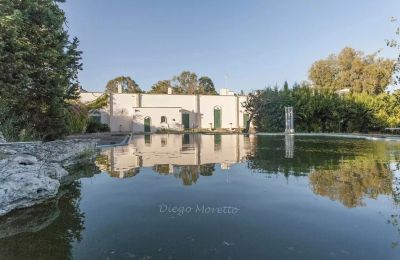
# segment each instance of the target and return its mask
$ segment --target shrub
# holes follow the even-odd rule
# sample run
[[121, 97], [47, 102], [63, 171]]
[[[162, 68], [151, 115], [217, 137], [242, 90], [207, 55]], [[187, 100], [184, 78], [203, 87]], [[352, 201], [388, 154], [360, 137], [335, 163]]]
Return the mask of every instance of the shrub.
[[103, 124], [97, 121], [93, 120], [89, 120], [86, 129], [86, 133], [106, 132], [107, 132], [111, 131], [110, 130], [109, 126], [107, 124]]
[[79, 102], [75, 101], [71, 101], [68, 109], [66, 113], [67, 124], [67, 128], [68, 134], [84, 133], [86, 130], [87, 124], [89, 119], [88, 118], [88, 113], [87, 109], [85, 105]]

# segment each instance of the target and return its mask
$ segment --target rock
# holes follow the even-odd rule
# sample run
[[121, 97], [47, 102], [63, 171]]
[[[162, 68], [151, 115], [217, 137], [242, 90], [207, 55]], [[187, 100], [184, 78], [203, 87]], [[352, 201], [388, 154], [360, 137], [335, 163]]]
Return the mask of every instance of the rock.
[[0, 216], [6, 214], [15, 209], [28, 207], [42, 202], [56, 196], [62, 181], [74, 178], [68, 178], [68, 172], [64, 167], [70, 166], [87, 158], [94, 154], [94, 150], [96, 146], [96, 140], [87, 141], [77, 140], [68, 140], [66, 141], [58, 141], [43, 143], [17, 143], [19, 144], [8, 143], [0, 146], [0, 154], [7, 155], [0, 158]]
[[41, 144], [36, 151], [39, 159], [48, 161], [53, 162], [62, 163], [63, 166], [71, 165], [79, 161], [80, 157], [84, 157], [88, 154], [92, 153], [96, 146], [96, 141], [68, 140], [48, 142]]
[[56, 196], [60, 185], [60, 183], [57, 177], [66, 175], [68, 173], [58, 165], [44, 163], [33, 156], [27, 155], [16, 155], [0, 161], [0, 215], [4, 215], [14, 209], [28, 207], [39, 203]]
[[97, 140], [59, 140], [55, 141], [42, 143], [24, 143], [4, 145], [0, 146], [0, 152], [8, 154], [28, 154], [33, 155], [39, 159], [48, 162], [53, 162], [60, 163], [64, 166], [71, 165], [80, 159], [83, 155], [88, 154], [92, 154], [96, 147]]

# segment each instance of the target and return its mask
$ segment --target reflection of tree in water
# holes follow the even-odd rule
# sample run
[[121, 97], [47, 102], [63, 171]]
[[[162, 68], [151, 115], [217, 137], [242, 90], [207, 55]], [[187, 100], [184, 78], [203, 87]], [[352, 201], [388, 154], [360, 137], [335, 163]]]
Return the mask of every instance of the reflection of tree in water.
[[[392, 196], [394, 212], [388, 216], [387, 223], [392, 225], [400, 233], [400, 176], [394, 175], [393, 162], [400, 161], [398, 157], [399, 145], [394, 143], [382, 142], [373, 142], [366, 140], [308, 137], [296, 138], [293, 158], [285, 158], [284, 137], [265, 137], [257, 136], [256, 147], [247, 158], [249, 168], [265, 174], [282, 174], [286, 176], [297, 176], [301, 175], [308, 176], [312, 189], [314, 193], [340, 202], [347, 207], [364, 206], [363, 199], [368, 198], [376, 198], [380, 195]], [[394, 242], [392, 246], [398, 246], [400, 242]], [[395, 171], [400, 172], [399, 163]]]
[[109, 171], [111, 168], [111, 164], [110, 164], [108, 156], [105, 154], [100, 154], [100, 153], [96, 156], [95, 160], [96, 164], [100, 170], [105, 171]]
[[138, 168], [133, 168], [131, 169], [122, 171], [122, 175], [120, 171], [108, 171], [109, 175], [114, 178], [126, 178], [133, 177], [140, 173], [140, 169]]
[[184, 166], [177, 166], [174, 170], [174, 176], [181, 179], [184, 185], [191, 185], [196, 183], [199, 177], [199, 166], [195, 165], [186, 165]]
[[173, 175], [177, 178], [181, 179], [184, 185], [191, 185], [196, 183], [199, 178], [199, 175], [204, 176], [210, 176], [214, 173], [215, 169], [215, 164], [211, 164], [197, 165], [188, 165], [174, 166], [173, 170], [174, 171], [170, 172], [170, 165], [166, 164], [153, 165], [153, 170], [161, 175]]
[[168, 164], [157, 164], [159, 165], [155, 165], [152, 167], [153, 171], [159, 173], [161, 175], [169, 175], [170, 173], [170, 165]]
[[389, 161], [397, 158], [390, 158], [387, 142], [374, 142], [363, 140], [329, 138], [307, 137], [295, 138], [295, 152], [293, 158], [285, 158], [284, 143], [284, 136], [276, 136], [278, 137], [257, 138], [257, 145], [252, 154], [248, 155], [248, 164], [250, 168], [268, 174], [283, 174], [286, 176], [292, 175], [296, 176], [303, 175], [307, 175], [312, 186], [312, 190], [316, 194], [328, 197], [333, 200], [337, 200], [347, 207], [363, 206], [362, 198], [377, 198], [378, 195], [394, 195], [396, 187], [399, 189], [398, 185], [393, 185], [394, 176], [390, 167]]
[[[393, 189], [392, 191], [394, 203], [395, 203], [394, 207], [394, 211], [390, 216], [390, 217], [387, 222], [387, 223], [392, 225], [397, 231], [400, 236], [400, 174], [400, 163], [396, 163], [394, 171], [396, 171], [395, 172], [392, 184]], [[395, 248], [400, 246], [400, 241], [396, 241], [392, 243], [392, 247]], [[400, 161], [399, 158], [395, 158], [398, 159], [395, 161]]]
[[363, 206], [363, 198], [371, 198], [376, 199], [380, 195], [392, 195], [392, 182], [393, 176], [387, 164], [362, 158], [342, 162], [334, 169], [317, 169], [312, 171], [309, 176], [309, 180], [311, 184], [314, 193], [320, 195], [325, 196], [333, 200], [339, 201], [347, 207]]
[[209, 176], [213, 175], [213, 174], [215, 170], [215, 164], [213, 163], [208, 164], [200, 165], [200, 170], [199, 168], [200, 174], [200, 175], [205, 176]]
[[[6, 238], [0, 239], [0, 259], [71, 259], [72, 241], [81, 241], [81, 233], [84, 229], [84, 214], [79, 210], [80, 192], [80, 182], [76, 181], [67, 186], [63, 187], [60, 193], [66, 193], [56, 203], [48, 203], [31, 208], [18, 210], [7, 216], [8, 220], [15, 218], [30, 219], [38, 219], [38, 223], [42, 224], [44, 215], [52, 216], [56, 213], [56, 217], [49, 226], [44, 227], [37, 232], [33, 226], [30, 230], [35, 232], [25, 232]], [[16, 223], [15, 229], [21, 228], [24, 223]], [[0, 225], [6, 224], [7, 220], [0, 219]], [[22, 217], [20, 216], [25, 214], [29, 215]], [[45, 215], [44, 211], [49, 211]], [[8, 227], [9, 230], [14, 227]]]
[[337, 164], [342, 160], [343, 156], [350, 157], [354, 157], [353, 149], [358, 144], [346, 140], [339, 142], [335, 139], [320, 138], [312, 137], [313, 138], [304, 137], [295, 139], [293, 158], [286, 158], [285, 143], [285, 136], [256, 136], [254, 149], [248, 154], [247, 159], [248, 167], [253, 170], [269, 174], [283, 174], [287, 177], [291, 175], [294, 176], [303, 176], [308, 174], [313, 167], [320, 166], [329, 166]]

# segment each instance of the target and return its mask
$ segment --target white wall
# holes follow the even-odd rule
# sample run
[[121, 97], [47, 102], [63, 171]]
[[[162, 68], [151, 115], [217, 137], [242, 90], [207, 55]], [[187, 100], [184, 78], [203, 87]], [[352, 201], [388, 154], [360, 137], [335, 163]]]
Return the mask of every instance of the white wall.
[[87, 103], [93, 101], [105, 93], [97, 92], [86, 92], [88, 93], [83, 92], [81, 93], [80, 94], [80, 101], [83, 103]]
[[110, 127], [111, 131], [132, 131], [133, 106], [136, 106], [137, 101], [136, 94], [112, 94], [112, 116], [110, 122]]
[[[137, 107], [133, 108], [134, 112], [131, 118], [133, 121], [133, 132], [144, 132], [144, 119], [149, 116], [151, 120], [151, 132], [155, 132], [159, 129], [164, 128], [176, 130], [180, 130], [182, 125], [181, 118], [181, 108], [177, 107], [168, 107], [170, 108], [164, 107], [163, 108], [157, 107]], [[167, 123], [161, 123], [161, 117], [165, 115], [167, 119]]]
[[201, 120], [201, 128], [209, 128], [211, 122], [214, 128], [214, 108], [217, 106], [221, 107], [221, 128], [230, 128], [231, 126], [236, 129], [236, 119], [237, 113], [236, 100], [236, 96], [215, 96], [209, 95], [205, 96], [201, 95], [200, 98]]
[[197, 111], [196, 108], [196, 95], [177, 95], [155, 94], [143, 94], [141, 98], [141, 107], [180, 107], [183, 109], [182, 113], [189, 113], [189, 122], [191, 129], [193, 126], [197, 127], [196, 116]]

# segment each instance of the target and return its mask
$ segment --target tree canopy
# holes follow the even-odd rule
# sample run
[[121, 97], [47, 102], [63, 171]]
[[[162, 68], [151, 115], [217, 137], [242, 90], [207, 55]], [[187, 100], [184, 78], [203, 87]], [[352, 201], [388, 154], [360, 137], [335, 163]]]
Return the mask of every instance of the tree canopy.
[[168, 88], [173, 88], [170, 80], [161, 80], [159, 81], [151, 87], [151, 90], [147, 93], [154, 94], [167, 94], [168, 92]]
[[217, 95], [218, 94], [216, 90], [215, 89], [213, 81], [208, 77], [206, 76], [202, 76], [204, 77], [200, 77], [198, 81], [199, 81], [198, 92], [201, 94]]
[[50, 140], [61, 137], [68, 133], [67, 125], [68, 121], [66, 115], [69, 105], [67, 101], [78, 97], [78, 83], [77, 76], [82, 67], [81, 60], [81, 53], [78, 49], [78, 38], [70, 39], [64, 25], [66, 21], [64, 13], [55, 0], [43, 0], [39, 1], [23, 0], [2, 0], [0, 8], [0, 125], [14, 133], [24, 132], [32, 136], [36, 136], [45, 140]]
[[214, 86], [212, 79], [206, 76], [199, 77], [193, 72], [188, 71], [184, 71], [178, 75], [173, 77], [172, 80], [161, 80], [152, 86], [150, 91], [147, 93], [156, 94], [164, 94], [168, 93], [168, 87], [172, 88], [172, 92], [175, 94], [193, 94], [214, 95], [218, 94]]
[[388, 46], [394, 49], [398, 52], [398, 54], [397, 58], [393, 67], [394, 73], [394, 84], [398, 86], [400, 86], [400, 24], [397, 19], [398, 18], [392, 17], [390, 21], [396, 24], [395, 37], [392, 39], [386, 41], [387, 45]]
[[121, 86], [122, 90], [122, 93], [142, 93], [142, 91], [139, 86], [131, 77], [127, 76], [120, 76], [108, 81], [108, 82], [106, 86], [106, 92], [109, 93], [118, 93], [118, 86]]
[[183, 71], [180, 75], [174, 76], [172, 80], [172, 83], [174, 87], [174, 91], [175, 93], [186, 94], [196, 94], [198, 89], [198, 78], [196, 74], [196, 73], [188, 71]]
[[351, 92], [356, 93], [378, 94], [384, 92], [389, 84], [391, 83], [393, 72], [394, 61], [392, 60], [377, 57], [377, 53], [366, 55], [362, 52], [346, 47], [337, 55], [332, 54], [328, 58], [317, 61], [312, 65], [309, 71], [309, 78], [317, 89], [320, 89], [330, 91], [335, 91], [343, 89], [350, 89]]

